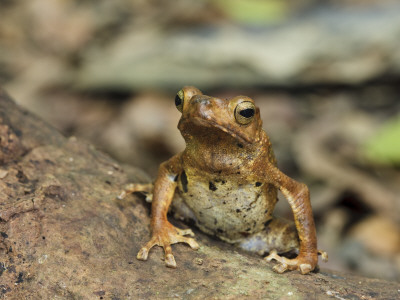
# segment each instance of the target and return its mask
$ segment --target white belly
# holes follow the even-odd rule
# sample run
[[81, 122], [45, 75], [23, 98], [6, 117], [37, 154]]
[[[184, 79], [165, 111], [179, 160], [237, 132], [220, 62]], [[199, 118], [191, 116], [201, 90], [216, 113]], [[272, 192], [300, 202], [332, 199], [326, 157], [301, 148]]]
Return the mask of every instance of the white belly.
[[[276, 190], [271, 186], [266, 183], [245, 181], [238, 175], [231, 175], [223, 177], [216, 174], [186, 174], [178, 182], [178, 193], [183, 203], [177, 202], [175, 206], [178, 211], [180, 210], [178, 206], [187, 206], [183, 210], [190, 210], [189, 217], [193, 219], [201, 230], [207, 233], [215, 235], [229, 242], [238, 242], [243, 238], [253, 233], [258, 232], [264, 228], [264, 223], [270, 219], [272, 211], [276, 202]], [[204, 178], [211, 178], [210, 180]]]

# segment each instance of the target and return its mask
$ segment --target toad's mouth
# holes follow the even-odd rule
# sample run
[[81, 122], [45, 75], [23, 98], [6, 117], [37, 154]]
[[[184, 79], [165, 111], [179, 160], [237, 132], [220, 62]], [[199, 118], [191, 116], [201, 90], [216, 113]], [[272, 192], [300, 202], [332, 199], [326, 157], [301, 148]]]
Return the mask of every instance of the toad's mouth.
[[196, 133], [200, 132], [204, 128], [214, 128], [218, 130], [223, 133], [225, 133], [242, 143], [248, 144], [252, 144], [254, 141], [252, 137], [249, 137], [242, 132], [237, 130], [231, 126], [223, 124], [219, 124], [212, 120], [200, 118], [201, 117], [192, 117], [190, 118], [183, 118], [178, 122], [178, 128], [181, 132], [183, 136], [187, 135], [196, 136]]

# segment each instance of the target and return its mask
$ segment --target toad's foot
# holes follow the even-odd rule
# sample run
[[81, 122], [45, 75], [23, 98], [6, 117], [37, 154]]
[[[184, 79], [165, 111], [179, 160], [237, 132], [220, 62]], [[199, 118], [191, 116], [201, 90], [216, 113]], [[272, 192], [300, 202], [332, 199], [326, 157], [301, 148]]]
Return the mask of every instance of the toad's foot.
[[188, 244], [192, 249], [197, 250], [199, 247], [198, 243], [192, 238], [185, 237], [185, 235], [194, 236], [194, 234], [191, 229], [180, 229], [175, 227], [169, 223], [166, 223], [161, 229], [154, 232], [151, 239], [145, 246], [141, 248], [137, 255], [137, 260], [147, 260], [149, 252], [152, 247], [156, 245], [163, 247], [165, 255], [165, 263], [167, 267], [176, 268], [176, 264], [175, 259], [172, 253], [171, 245], [177, 243], [183, 242]]
[[275, 260], [280, 263], [272, 268], [278, 273], [282, 273], [288, 270], [299, 270], [303, 274], [307, 274], [313, 270], [314, 270], [317, 265], [317, 254], [310, 257], [301, 256], [301, 253], [297, 258], [290, 259], [280, 256], [277, 253], [274, 249], [265, 259], [269, 262]]
[[327, 252], [320, 250], [318, 250], [318, 255], [320, 255], [322, 259], [323, 262], [328, 262], [328, 256]]

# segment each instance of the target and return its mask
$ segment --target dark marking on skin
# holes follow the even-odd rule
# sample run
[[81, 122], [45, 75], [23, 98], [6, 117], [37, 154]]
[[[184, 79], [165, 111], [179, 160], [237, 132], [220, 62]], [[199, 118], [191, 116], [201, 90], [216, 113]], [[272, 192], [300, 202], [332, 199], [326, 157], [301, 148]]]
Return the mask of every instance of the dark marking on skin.
[[217, 183], [221, 183], [222, 185], [226, 183], [226, 181], [221, 179], [215, 179], [216, 184]]
[[265, 222], [264, 223], [264, 228], [267, 228], [272, 221], [272, 219], [270, 219]]
[[244, 231], [248, 231], [247, 232], [251, 230], [251, 228], [248, 228]]
[[221, 230], [223, 229], [217, 228], [217, 232], [219, 233], [223, 233], [225, 231]]
[[8, 238], [8, 235], [4, 232], [0, 232], [0, 235], [4, 238]]
[[260, 197], [261, 195], [261, 193], [259, 193], [254, 201], [252, 201], [249, 205], [250, 208], [254, 207], [255, 204]]
[[223, 201], [223, 204], [226, 204], [226, 201]]
[[214, 191], [218, 190], [217, 189], [217, 188], [214, 184], [214, 183], [210, 181], [209, 184], [209, 190]]
[[177, 174], [174, 179], [174, 182], [177, 182], [179, 175], [180, 174]]
[[260, 182], [256, 182], [255, 185], [257, 187], [261, 186], [263, 184]]
[[239, 170], [236, 174], [241, 174]]
[[268, 210], [267, 208], [264, 212], [266, 215], [268, 211]]
[[218, 170], [217, 173], [220, 174], [222, 173], [222, 170]]
[[188, 196], [192, 197], [195, 195], [191, 194]]
[[236, 209], [236, 212], [239, 213], [242, 211], [240, 209]]
[[239, 148], [243, 148], [244, 147], [243, 144], [239, 143], [237, 143], [237, 145]]
[[181, 174], [180, 178], [183, 190], [185, 193], [188, 192], [188, 186], [187, 188], [188, 182], [187, 176], [184, 170]]
[[240, 232], [241, 235], [245, 237], [248, 237], [250, 234], [247, 232]]

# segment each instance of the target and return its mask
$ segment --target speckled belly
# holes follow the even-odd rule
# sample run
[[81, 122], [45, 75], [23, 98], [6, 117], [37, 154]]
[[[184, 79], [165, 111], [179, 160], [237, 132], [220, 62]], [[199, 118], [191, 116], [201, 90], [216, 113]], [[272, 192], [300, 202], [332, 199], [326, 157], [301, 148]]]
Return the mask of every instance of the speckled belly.
[[276, 202], [276, 189], [269, 185], [261, 182], [245, 181], [238, 175], [231, 175], [223, 177], [213, 174], [188, 174], [184, 173], [180, 175], [178, 186], [178, 192], [181, 200], [176, 202], [174, 206], [180, 211], [181, 215], [193, 219], [201, 230], [209, 234], [215, 235], [228, 242], [234, 243], [256, 232], [263, 230], [265, 222], [269, 220]]

